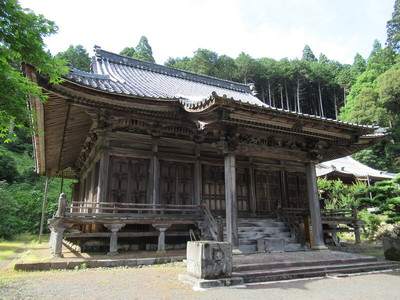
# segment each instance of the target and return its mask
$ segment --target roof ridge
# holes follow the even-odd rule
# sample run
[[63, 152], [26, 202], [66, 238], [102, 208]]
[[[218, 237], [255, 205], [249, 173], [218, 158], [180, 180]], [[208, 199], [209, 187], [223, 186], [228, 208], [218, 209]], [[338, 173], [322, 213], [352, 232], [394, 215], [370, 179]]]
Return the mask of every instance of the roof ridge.
[[167, 66], [145, 61], [121, 55], [101, 49], [98, 45], [94, 47], [95, 54], [95, 58], [98, 60], [106, 59], [113, 62], [120, 64], [124, 64], [130, 66], [154, 72], [179, 78], [202, 83], [215, 86], [237, 91], [248, 93], [253, 93], [253, 88], [254, 88], [252, 84], [244, 84], [222, 79], [207, 75], [199, 74], [189, 71]]

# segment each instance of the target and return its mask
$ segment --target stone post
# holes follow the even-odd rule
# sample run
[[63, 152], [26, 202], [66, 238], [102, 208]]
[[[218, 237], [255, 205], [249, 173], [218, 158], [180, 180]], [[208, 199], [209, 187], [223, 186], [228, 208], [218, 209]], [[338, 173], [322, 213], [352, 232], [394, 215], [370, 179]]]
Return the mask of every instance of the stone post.
[[61, 218], [65, 216], [66, 202], [66, 195], [65, 193], [61, 193], [59, 199], [58, 205], [58, 209], [56, 214], [55, 216], [59, 218]]
[[112, 256], [118, 254], [118, 237], [117, 232], [126, 225], [124, 224], [102, 224], [111, 231], [110, 244], [110, 249], [107, 255]]
[[236, 168], [235, 153], [229, 152], [225, 155], [224, 162], [225, 184], [226, 217], [227, 237], [227, 241], [232, 244], [232, 251], [238, 251], [239, 245], [238, 233], [237, 218], [237, 205], [236, 182]]
[[361, 223], [358, 219], [357, 212], [357, 208], [356, 206], [352, 206], [352, 215], [355, 220], [354, 225], [355, 240], [356, 244], [361, 244], [360, 227], [361, 227], [360, 224]]
[[49, 227], [51, 231], [50, 240], [50, 246], [52, 250], [52, 255], [50, 255], [54, 258], [62, 258], [63, 256], [62, 251], [63, 237], [64, 231], [68, 228], [72, 226], [72, 224], [59, 222], [59, 220], [52, 219], [49, 223]]
[[313, 236], [314, 244], [313, 249], [318, 250], [326, 250], [327, 248], [324, 243], [323, 235], [322, 222], [317, 184], [317, 180], [315, 168], [315, 163], [309, 161], [306, 165], [306, 172], [307, 182], [308, 196], [310, 212], [312, 223]]
[[172, 225], [170, 224], [155, 224], [152, 226], [159, 230], [158, 244], [158, 248], [157, 253], [165, 253], [165, 231]]

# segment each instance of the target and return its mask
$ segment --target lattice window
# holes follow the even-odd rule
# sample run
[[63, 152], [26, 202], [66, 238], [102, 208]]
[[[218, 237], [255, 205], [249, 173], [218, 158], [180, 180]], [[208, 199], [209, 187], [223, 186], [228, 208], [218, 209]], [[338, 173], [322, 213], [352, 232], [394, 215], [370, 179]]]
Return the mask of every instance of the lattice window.
[[225, 192], [224, 169], [222, 166], [214, 166], [204, 165], [203, 168], [203, 181], [202, 179], [203, 185], [203, 200], [211, 211], [225, 211]]
[[177, 163], [168, 162], [160, 161], [160, 195], [161, 203], [165, 204], [188, 205], [193, 203], [193, 164]]
[[109, 202], [130, 203], [146, 203], [148, 169], [148, 160], [141, 160], [129, 158], [111, 157], [110, 160], [110, 172], [109, 179], [110, 183], [109, 198]]
[[307, 195], [307, 183], [305, 174], [287, 174], [286, 179], [287, 177], [287, 188], [288, 194], [287, 203], [284, 205], [291, 208], [308, 208]]
[[256, 170], [255, 175], [256, 187], [257, 209], [257, 213], [266, 213], [275, 212], [277, 204], [278, 204], [281, 198], [280, 178], [278, 172], [271, 172]]

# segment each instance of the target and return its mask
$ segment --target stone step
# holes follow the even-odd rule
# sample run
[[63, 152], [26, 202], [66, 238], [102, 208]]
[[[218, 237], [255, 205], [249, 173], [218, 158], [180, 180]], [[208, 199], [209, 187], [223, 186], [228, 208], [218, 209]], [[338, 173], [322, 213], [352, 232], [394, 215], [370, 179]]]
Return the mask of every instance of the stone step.
[[251, 244], [257, 244], [258, 240], [273, 239], [283, 240], [284, 243], [297, 243], [297, 242], [296, 238], [288, 237], [262, 237], [258, 239], [250, 239], [245, 236], [241, 237], [240, 235], [239, 237], [239, 243], [243, 243], [247, 242]]
[[239, 232], [238, 235], [239, 237], [243, 237], [255, 239], [270, 237], [277, 237], [286, 238], [290, 238], [291, 236], [290, 232], [286, 231], [276, 232], [251, 232], [241, 231], [243, 232]]
[[285, 227], [285, 224], [282, 222], [276, 221], [276, 220], [274, 221], [253, 221], [255, 222], [250, 221], [242, 222], [238, 222], [238, 226], [239, 226], [248, 227], [246, 226], [253, 227]]
[[257, 245], [258, 244], [249, 244], [251, 245], [241, 244], [239, 242], [239, 250], [244, 253], [248, 254], [252, 253], [256, 253], [258, 252]]
[[369, 262], [345, 264], [333, 264], [313, 266], [283, 267], [283, 268], [263, 270], [257, 270], [237, 272], [233, 272], [232, 276], [237, 277], [242, 277], [245, 284], [246, 283], [264, 282], [294, 279], [318, 277], [333, 276], [339, 277], [345, 274], [351, 274], [385, 270], [398, 269], [400, 268], [400, 264], [389, 262]]
[[284, 232], [289, 230], [287, 228], [282, 226], [276, 227], [264, 227], [246, 226], [239, 226], [238, 228], [238, 232], [271, 232], [269, 233], [278, 232]]
[[343, 259], [341, 258], [327, 259], [322, 259], [314, 258], [311, 260], [287, 261], [277, 261], [262, 263], [263, 262], [251, 263], [238, 263], [233, 265], [233, 271], [238, 272], [252, 270], [264, 270], [277, 269], [289, 267], [311, 267], [321, 265], [335, 265], [344, 264], [365, 263], [369, 263], [376, 262], [378, 258], [371, 256], [359, 256], [355, 257], [347, 258]]

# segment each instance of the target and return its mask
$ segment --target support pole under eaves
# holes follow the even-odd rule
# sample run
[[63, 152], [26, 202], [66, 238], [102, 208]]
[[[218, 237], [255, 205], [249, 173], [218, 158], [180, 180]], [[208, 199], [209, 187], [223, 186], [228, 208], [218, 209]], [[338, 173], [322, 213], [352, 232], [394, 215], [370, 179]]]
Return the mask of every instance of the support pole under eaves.
[[41, 241], [42, 243], [42, 238], [44, 222], [46, 208], [47, 202], [47, 195], [48, 189], [49, 177], [46, 177], [44, 192], [42, 210], [40, 226], [39, 237], [38, 241], [40, 245]]

